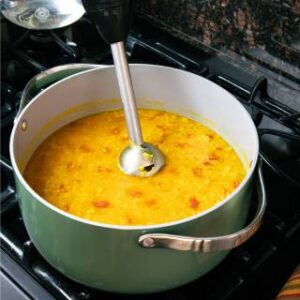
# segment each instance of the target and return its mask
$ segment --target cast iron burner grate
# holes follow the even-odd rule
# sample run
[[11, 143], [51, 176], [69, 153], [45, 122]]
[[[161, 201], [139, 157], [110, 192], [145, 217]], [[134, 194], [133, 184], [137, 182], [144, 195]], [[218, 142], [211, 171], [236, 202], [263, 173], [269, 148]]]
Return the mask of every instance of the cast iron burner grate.
[[[264, 170], [268, 199], [268, 205], [263, 224], [255, 236], [238, 248], [233, 250], [223, 262], [203, 277], [185, 286], [161, 293], [143, 296], [143, 299], [193, 299], [196, 295], [206, 300], [243, 299], [273, 299], [299, 261], [300, 245], [300, 180], [299, 176], [300, 162], [300, 112], [293, 109], [270, 97], [267, 90], [267, 79], [262, 77], [255, 80], [249, 80], [249, 76], [243, 71], [201, 51], [182, 51], [176, 40], [165, 36], [160, 42], [156, 33], [155, 38], [132, 33], [128, 39], [127, 46], [130, 62], [143, 62], [167, 65], [190, 71], [206, 77], [225, 88], [239, 99], [252, 115], [259, 132], [261, 149], [260, 155], [264, 162]], [[1, 117], [1, 133], [6, 137], [2, 145], [1, 170], [1, 215], [2, 221], [1, 236], [2, 272], [14, 281], [24, 294], [35, 299], [138, 299], [142, 296], [116, 295], [89, 288], [72, 281], [54, 269], [42, 258], [33, 245], [25, 229], [18, 205], [18, 196], [15, 190], [12, 170], [8, 157], [8, 138], [18, 106], [21, 87], [14, 78], [15, 74], [1, 77], [3, 81], [2, 92], [5, 96], [1, 107], [6, 109]], [[26, 32], [16, 43], [21, 49], [14, 49], [5, 60], [8, 65], [12, 62], [19, 64], [27, 81], [39, 71], [48, 68], [46, 51], [41, 61], [36, 59], [35, 50], [24, 46], [30, 33]], [[65, 52], [68, 59], [81, 62], [111, 63], [111, 58], [105, 45], [102, 49], [95, 60], [96, 51], [87, 40], [72, 44], [76, 49], [70, 50], [64, 38], [55, 32], [48, 32], [61, 51]], [[32, 67], [33, 72], [26, 73], [24, 63]], [[90, 25], [85, 19], [83, 25], [85, 29]], [[239, 81], [233, 78], [232, 74], [238, 74]], [[251, 210], [255, 211], [255, 198]], [[48, 41], [44, 36], [41, 41]]]

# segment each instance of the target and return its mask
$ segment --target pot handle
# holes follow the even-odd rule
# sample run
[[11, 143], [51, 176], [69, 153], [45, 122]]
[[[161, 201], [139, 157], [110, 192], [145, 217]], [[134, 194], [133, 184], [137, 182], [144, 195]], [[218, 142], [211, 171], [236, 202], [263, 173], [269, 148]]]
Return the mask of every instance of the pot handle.
[[37, 94], [42, 90], [59, 81], [67, 77], [90, 69], [103, 67], [106, 65], [86, 64], [65, 64], [67, 65], [62, 65], [50, 68], [38, 74], [31, 79], [26, 85], [22, 93], [20, 102], [18, 110], [14, 121], [16, 122], [23, 109], [33, 97]]
[[252, 236], [254, 235], [261, 225], [266, 206], [266, 195], [262, 172], [262, 162], [259, 160], [258, 167], [258, 180], [257, 184], [258, 190], [258, 197], [259, 201], [257, 211], [255, 216], [251, 223], [246, 227], [234, 233], [222, 236], [214, 237], [192, 237], [168, 234], [151, 233], [140, 236], [138, 242], [141, 247], [146, 248], [161, 248], [181, 251], [204, 252], [202, 253], [210, 252], [228, 250], [232, 249], [240, 245], [246, 241]]

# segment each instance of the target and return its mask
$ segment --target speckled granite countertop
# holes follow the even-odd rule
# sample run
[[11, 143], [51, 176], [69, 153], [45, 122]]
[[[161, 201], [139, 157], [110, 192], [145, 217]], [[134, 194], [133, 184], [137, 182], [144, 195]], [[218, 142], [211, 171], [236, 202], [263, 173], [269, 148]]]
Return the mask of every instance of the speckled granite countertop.
[[274, 93], [278, 99], [285, 103], [285, 99], [292, 102], [293, 107], [300, 110], [300, 0], [167, 0], [136, 0], [136, 13], [156, 26], [185, 41], [197, 47], [205, 48], [241, 67], [258, 76], [266, 76], [271, 84], [270, 94]]

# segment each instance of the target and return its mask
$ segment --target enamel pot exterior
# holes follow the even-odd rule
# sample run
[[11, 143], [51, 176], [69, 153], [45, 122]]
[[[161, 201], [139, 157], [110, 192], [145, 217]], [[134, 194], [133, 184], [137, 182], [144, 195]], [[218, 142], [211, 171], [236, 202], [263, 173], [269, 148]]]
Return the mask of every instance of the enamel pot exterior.
[[166, 249], [147, 249], [140, 246], [138, 242], [142, 235], [152, 233], [163, 233], [199, 237], [197, 236], [214, 237], [229, 234], [241, 229], [244, 225], [248, 214], [251, 195], [253, 174], [256, 166], [258, 153], [258, 142], [256, 130], [249, 115], [235, 98], [220, 87], [201, 77], [187, 72], [165, 67], [146, 65], [131, 65], [131, 71], [136, 95], [139, 107], [165, 110], [180, 114], [202, 122], [223, 135], [239, 153], [241, 157], [251, 164], [245, 179], [237, 189], [223, 201], [209, 210], [194, 216], [175, 222], [150, 226], [116, 226], [91, 222], [75, 217], [56, 208], [37, 195], [28, 185], [21, 174], [34, 149], [49, 135], [62, 126], [76, 119], [101, 111], [121, 108], [115, 74], [113, 67], [98, 68], [73, 75], [54, 84], [36, 96], [25, 108], [17, 119], [11, 136], [10, 151], [18, 191], [20, 195], [20, 205], [23, 219], [27, 230], [35, 246], [44, 258], [55, 268], [68, 277], [86, 285], [104, 290], [123, 293], [146, 293], [166, 290], [192, 281], [209, 271], [227, 256], [228, 251], [216, 251], [205, 253], [201, 251], [181, 251]]

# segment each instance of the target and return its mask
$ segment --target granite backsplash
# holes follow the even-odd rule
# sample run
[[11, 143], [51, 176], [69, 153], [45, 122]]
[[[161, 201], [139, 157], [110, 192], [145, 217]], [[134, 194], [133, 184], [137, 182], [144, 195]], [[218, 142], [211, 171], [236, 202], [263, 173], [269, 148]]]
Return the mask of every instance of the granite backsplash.
[[237, 64], [241, 62], [251, 70], [259, 75], [266, 75], [278, 82], [283, 82], [292, 88], [294, 97], [300, 102], [300, 68], [300, 0], [136, 0], [136, 13], [156, 26], [185, 41], [196, 46], [213, 51], [218, 55], [227, 57]]
[[297, 42], [299, 42], [300, 18], [300, 0], [199, 0], [138, 0], [137, 5], [139, 11], [150, 18], [157, 24], [175, 29], [205, 44], [219, 49], [226, 48], [239, 52], [245, 49], [257, 47], [266, 48], [275, 41], [286, 46], [290, 46], [291, 50], [295, 47], [295, 52], [285, 53], [286, 59], [296, 63], [296, 53], [300, 46]]

